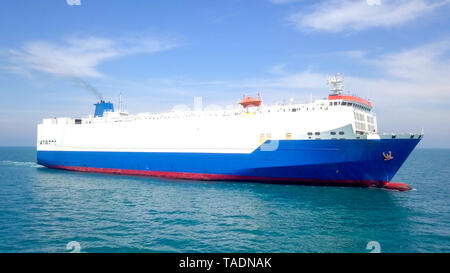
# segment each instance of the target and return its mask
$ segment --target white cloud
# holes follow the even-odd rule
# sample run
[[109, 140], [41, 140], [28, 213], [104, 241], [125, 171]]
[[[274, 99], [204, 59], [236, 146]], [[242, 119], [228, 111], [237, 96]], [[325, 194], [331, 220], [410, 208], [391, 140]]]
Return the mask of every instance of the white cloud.
[[231, 83], [230, 86], [235, 87], [249, 88], [260, 89], [282, 90], [293, 89], [317, 89], [322, 87], [326, 87], [327, 76], [318, 73], [314, 73], [309, 71], [304, 71], [304, 72], [292, 74], [269, 78], [260, 78], [248, 79]]
[[276, 75], [282, 75], [286, 74], [286, 71], [284, 70], [285, 66], [285, 64], [279, 64], [274, 66], [273, 66], [269, 69], [269, 73]]
[[444, 55], [450, 51], [450, 41], [444, 41], [442, 42], [434, 43], [393, 54], [387, 54], [378, 59], [365, 60], [376, 65], [381, 69], [383, 69], [392, 76], [403, 79], [417, 81], [428, 81], [432, 79], [439, 82], [447, 78], [450, 74], [450, 59]]
[[357, 31], [375, 27], [388, 27], [400, 25], [410, 22], [420, 17], [430, 13], [438, 7], [449, 4], [449, 0], [434, 1], [422, 0], [394, 0], [386, 1], [364, 0], [327, 0], [313, 6], [309, 13], [302, 11], [294, 14], [289, 17], [289, 21], [293, 23], [299, 30], [315, 30], [332, 32], [347, 31], [345, 30]]
[[[378, 76], [365, 77], [343, 72], [345, 77], [345, 89], [349, 92], [371, 100], [374, 104], [380, 127], [380, 132], [420, 132], [423, 126], [426, 134], [424, 141], [424, 146], [450, 146], [450, 127], [446, 124], [450, 124], [450, 89], [448, 85], [448, 78], [450, 74], [450, 41], [437, 42], [398, 52], [370, 57], [362, 51], [352, 51], [346, 52], [349, 62], [355, 62], [373, 68], [378, 71]], [[301, 103], [308, 98], [311, 92], [315, 98], [324, 98], [328, 93], [326, 82], [329, 74], [313, 71], [303, 71], [294, 73], [283, 70], [284, 74], [274, 75], [266, 78], [258, 77], [245, 79], [199, 82], [182, 79], [168, 79], [164, 81], [154, 81], [150, 84], [154, 92], [167, 92], [168, 88], [175, 90], [183, 90], [184, 98], [180, 98], [180, 103], [191, 103], [186, 98], [202, 95], [205, 101], [221, 104], [224, 102], [229, 103], [238, 98], [244, 93], [254, 95], [260, 91], [267, 104], [285, 101], [292, 97]], [[143, 105], [141, 110], [145, 111], [147, 105]]]
[[33, 70], [48, 73], [53, 75], [62, 76], [89, 77], [101, 77], [104, 75], [96, 68], [103, 62], [126, 55], [139, 54], [150, 54], [169, 49], [176, 45], [172, 42], [140, 37], [118, 40], [95, 37], [89, 37], [85, 38], [74, 38], [66, 39], [61, 43], [57, 43], [45, 41], [35, 41], [26, 43], [19, 49], [14, 49], [9, 51], [9, 63], [3, 66], [3, 70], [12, 72], [17, 71], [23, 73]]
[[23, 76], [29, 78], [31, 78], [31, 73], [27, 70], [19, 66], [11, 65], [0, 65], [0, 70], [2, 70], [12, 74], [15, 74]]

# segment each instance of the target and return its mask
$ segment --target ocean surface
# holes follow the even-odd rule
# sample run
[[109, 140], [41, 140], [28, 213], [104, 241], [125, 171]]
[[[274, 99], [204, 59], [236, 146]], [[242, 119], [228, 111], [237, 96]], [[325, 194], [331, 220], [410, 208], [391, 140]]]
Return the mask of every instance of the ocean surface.
[[377, 245], [381, 252], [450, 252], [450, 149], [416, 149], [392, 181], [409, 183], [415, 189], [406, 193], [380, 189], [263, 184], [244, 182], [218, 182], [180, 181], [142, 177], [82, 173], [48, 169], [35, 164], [36, 154], [34, 147], [2, 147], [0, 151], [0, 252], [71, 252], [67, 248], [68, 243], [80, 247], [80, 252], [370, 252], [368, 245]]

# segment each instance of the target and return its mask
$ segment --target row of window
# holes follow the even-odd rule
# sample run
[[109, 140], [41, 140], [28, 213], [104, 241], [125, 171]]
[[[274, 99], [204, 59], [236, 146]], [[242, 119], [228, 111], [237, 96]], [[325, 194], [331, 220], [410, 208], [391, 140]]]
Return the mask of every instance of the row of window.
[[348, 102], [329, 102], [330, 106], [339, 106], [337, 105], [346, 106], [354, 107], [356, 108], [367, 111], [370, 111], [370, 108], [363, 106], [359, 104]]
[[[303, 108], [291, 108], [293, 109], [288, 109], [288, 111], [295, 112], [299, 111]], [[315, 107], [309, 108], [307, 106], [306, 110], [308, 111], [309, 109], [313, 110], [317, 109]], [[322, 110], [325, 109], [321, 106], [318, 106], [317, 110], [318, 109]], [[287, 110], [283, 110], [284, 112]]]
[[[338, 139], [343, 140], [347, 139], [343, 137], [341, 138], [330, 138], [333, 140], [337, 140]], [[320, 140], [322, 138], [315, 138], [316, 140]], [[355, 137], [358, 139], [360, 139], [360, 137]], [[312, 139], [312, 137], [309, 137], [309, 139]]]
[[[339, 131], [338, 134], [340, 135], [344, 135], [346, 133], [343, 131]], [[314, 135], [318, 136], [322, 134], [320, 132], [316, 132], [315, 131]], [[331, 130], [330, 135], [335, 135], [338, 133], [336, 132], [332, 131]], [[312, 136], [313, 134], [312, 132], [308, 132], [307, 134], [308, 136]]]

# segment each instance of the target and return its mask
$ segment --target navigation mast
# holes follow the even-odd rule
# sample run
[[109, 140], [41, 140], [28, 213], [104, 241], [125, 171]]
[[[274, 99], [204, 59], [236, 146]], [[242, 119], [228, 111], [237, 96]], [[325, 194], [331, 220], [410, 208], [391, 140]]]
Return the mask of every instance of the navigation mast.
[[328, 85], [330, 85], [331, 86], [330, 91], [331, 91], [331, 95], [341, 95], [344, 90], [343, 81], [344, 83], [344, 77], [342, 76], [338, 73], [337, 73], [333, 76], [329, 77], [328, 81]]

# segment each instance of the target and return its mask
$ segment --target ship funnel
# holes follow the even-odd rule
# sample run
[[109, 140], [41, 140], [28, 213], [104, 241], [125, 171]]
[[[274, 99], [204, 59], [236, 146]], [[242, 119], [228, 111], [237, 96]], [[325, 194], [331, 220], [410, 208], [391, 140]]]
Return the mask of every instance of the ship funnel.
[[103, 117], [103, 113], [106, 112], [113, 112], [114, 110], [114, 105], [110, 102], [105, 102], [104, 100], [100, 100], [98, 103], [94, 104], [95, 106], [95, 112], [94, 117]]

